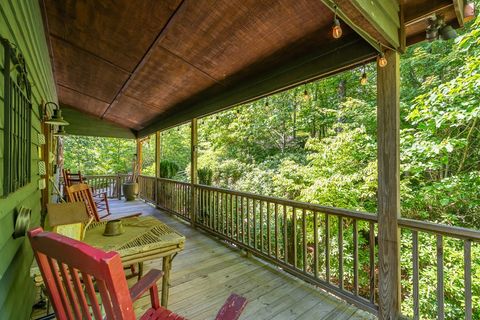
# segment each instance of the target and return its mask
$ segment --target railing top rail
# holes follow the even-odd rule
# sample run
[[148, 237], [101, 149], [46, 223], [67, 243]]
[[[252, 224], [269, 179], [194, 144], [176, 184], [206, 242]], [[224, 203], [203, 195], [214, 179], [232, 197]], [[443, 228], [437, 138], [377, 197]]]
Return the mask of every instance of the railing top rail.
[[398, 221], [400, 228], [406, 228], [430, 233], [439, 234], [459, 239], [466, 240], [480, 241], [480, 231], [461, 227], [458, 227], [441, 224], [404, 218], [400, 218]]
[[157, 178], [158, 180], [167, 182], [180, 184], [187, 185], [191, 185], [191, 183], [187, 182], [180, 181], [172, 179], [162, 178]]
[[84, 175], [84, 178], [116, 178], [118, 176], [128, 176], [128, 174], [106, 174], [104, 175]]
[[156, 179], [156, 177], [154, 176], [143, 175], [139, 175], [139, 177], [149, 179]]
[[250, 198], [252, 199], [264, 201], [297, 208], [298, 209], [302, 209], [330, 214], [344, 217], [348, 218], [359, 219], [373, 222], [377, 222], [378, 220], [377, 216], [369, 213], [326, 206], [301, 202], [273, 197], [269, 196], [263, 196], [251, 193], [246, 192], [242, 192], [221, 188], [197, 184], [194, 186], [202, 189], [226, 193]]

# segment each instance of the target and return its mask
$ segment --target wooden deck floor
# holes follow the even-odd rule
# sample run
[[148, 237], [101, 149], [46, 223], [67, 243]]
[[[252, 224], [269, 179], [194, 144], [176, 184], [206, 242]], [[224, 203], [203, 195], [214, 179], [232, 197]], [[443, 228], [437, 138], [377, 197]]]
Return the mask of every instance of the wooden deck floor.
[[[199, 231], [192, 228], [186, 223], [141, 201], [130, 202], [110, 200], [111, 213], [141, 212], [145, 215], [153, 215], [187, 237], [185, 249], [175, 257], [172, 264], [171, 283], [168, 309], [193, 320], [213, 319], [227, 297], [233, 292], [248, 298], [248, 304], [240, 319], [260, 320], [265, 319], [300, 319], [304, 320], [327, 319], [374, 319], [374, 316], [342, 301], [303, 281], [293, 277], [273, 266], [252, 257], [248, 258], [238, 250], [233, 249]], [[135, 303], [136, 314], [140, 315], [150, 305], [149, 296], [144, 296]], [[161, 269], [161, 259], [145, 263], [145, 272], [152, 268]], [[45, 311], [33, 310], [32, 319], [45, 315]], [[129, 279], [129, 286], [133, 285], [136, 279]]]
[[[273, 266], [262, 262], [255, 258], [247, 258], [238, 250], [230, 248], [200, 231], [194, 229], [182, 221], [158, 210], [149, 205], [139, 201], [135, 202], [118, 201], [112, 201], [112, 211], [132, 212], [141, 211], [145, 214], [152, 215], [171, 226], [187, 237], [185, 248], [173, 261], [171, 277], [171, 284], [169, 300], [169, 309], [192, 320], [199, 319], [214, 319], [216, 313], [230, 293], [234, 292], [244, 296], [248, 299], [248, 304], [241, 318], [258, 320], [265, 319], [303, 319], [307, 320], [320, 319], [373, 319], [373, 316], [354, 307], [304, 282], [289, 275]], [[134, 305], [139, 314], [149, 303], [148, 297], [143, 297]], [[145, 263], [145, 269], [154, 268], [161, 268], [161, 260]], [[135, 280], [131, 278], [132, 284]]]

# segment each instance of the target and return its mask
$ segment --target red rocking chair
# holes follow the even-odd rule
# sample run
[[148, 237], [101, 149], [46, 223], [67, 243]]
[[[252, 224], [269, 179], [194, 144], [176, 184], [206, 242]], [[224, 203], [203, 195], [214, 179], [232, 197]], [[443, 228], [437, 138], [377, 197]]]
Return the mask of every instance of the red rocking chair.
[[[162, 271], [152, 269], [129, 290], [119, 254], [115, 252], [105, 252], [73, 239], [49, 232], [45, 232], [40, 228], [29, 230], [28, 235], [57, 318], [61, 320], [80, 319], [104, 319], [101, 310], [101, 306], [97, 298], [96, 289], [99, 293], [105, 313], [105, 319], [136, 319], [132, 302], [141, 297], [148, 289], [150, 293], [151, 307], [139, 319], [166, 320], [175, 319], [180, 320], [184, 318], [160, 306], [156, 282], [162, 277]], [[246, 304], [246, 299], [232, 293], [217, 315], [216, 320], [233, 320], [238, 319]]]

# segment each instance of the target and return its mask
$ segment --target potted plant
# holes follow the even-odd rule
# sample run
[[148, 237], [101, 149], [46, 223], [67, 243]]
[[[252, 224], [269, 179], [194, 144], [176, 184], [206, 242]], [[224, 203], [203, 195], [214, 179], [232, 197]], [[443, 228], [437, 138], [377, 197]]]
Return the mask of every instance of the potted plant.
[[138, 171], [139, 173], [138, 163], [137, 158], [136, 160], [137, 155], [135, 155], [132, 165], [133, 170], [132, 173], [128, 175], [125, 181], [122, 186], [123, 192], [124, 198], [125, 196], [126, 201], [131, 201], [135, 200], [137, 196], [139, 191], [138, 182]]

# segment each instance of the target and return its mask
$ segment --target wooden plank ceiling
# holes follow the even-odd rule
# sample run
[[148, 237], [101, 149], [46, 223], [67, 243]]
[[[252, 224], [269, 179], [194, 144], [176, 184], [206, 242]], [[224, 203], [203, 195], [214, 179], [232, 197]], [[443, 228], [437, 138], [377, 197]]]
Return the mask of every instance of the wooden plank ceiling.
[[[131, 129], [144, 135], [166, 126], [261, 96], [322, 75], [338, 71], [372, 59], [377, 53], [358, 35], [343, 23], [344, 36], [336, 41], [331, 35], [333, 12], [318, 0], [134, 0], [44, 0], [45, 23], [50, 43], [54, 71], [60, 104]], [[411, 0], [406, 3], [411, 5], [406, 15], [421, 21], [420, 17], [433, 8], [424, 0]], [[368, 21], [357, 16], [355, 20], [364, 30], [369, 28]], [[418, 26], [412, 24], [411, 34], [420, 33]], [[412, 5], [421, 1], [425, 8], [420, 10]]]

